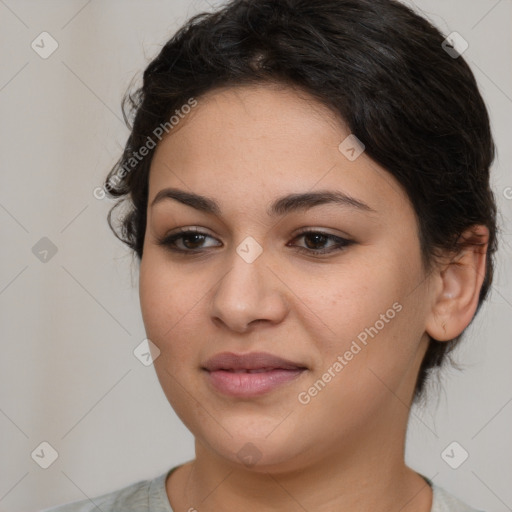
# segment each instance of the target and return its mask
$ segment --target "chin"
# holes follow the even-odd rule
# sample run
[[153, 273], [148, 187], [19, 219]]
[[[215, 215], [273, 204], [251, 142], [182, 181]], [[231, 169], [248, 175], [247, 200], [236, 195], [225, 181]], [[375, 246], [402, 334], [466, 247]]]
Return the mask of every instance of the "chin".
[[268, 427], [267, 421], [258, 429], [253, 419], [250, 423], [241, 421], [237, 425], [229, 430], [233, 437], [221, 434], [217, 430], [213, 436], [211, 432], [205, 432], [203, 427], [201, 432], [194, 433], [196, 439], [200, 439], [201, 445], [207, 450], [213, 452], [219, 457], [243, 470], [254, 472], [282, 472], [296, 469], [297, 457], [300, 457], [301, 445], [294, 440], [301, 437], [294, 434], [281, 425], [273, 432]]

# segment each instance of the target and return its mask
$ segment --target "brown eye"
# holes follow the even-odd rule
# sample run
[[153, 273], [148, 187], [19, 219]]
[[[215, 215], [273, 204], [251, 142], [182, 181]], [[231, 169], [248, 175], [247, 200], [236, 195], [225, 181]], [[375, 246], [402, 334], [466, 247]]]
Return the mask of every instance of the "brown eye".
[[[196, 245], [204, 241], [205, 235], [200, 234], [196, 233], [192, 233], [192, 234], [185, 235], [181, 235], [180, 238], [187, 249], [195, 249], [200, 248]], [[189, 245], [191, 244], [192, 246]]]
[[[310, 254], [325, 254], [342, 250], [354, 243], [354, 241], [323, 232], [309, 230], [311, 231], [305, 231], [298, 235], [294, 240], [302, 238], [306, 241], [306, 247], [297, 247], [297, 250]], [[325, 245], [329, 241], [334, 243], [331, 246], [326, 248]]]
[[169, 235], [157, 241], [158, 246], [162, 246], [171, 251], [186, 253], [200, 252], [204, 247], [203, 245], [206, 239], [211, 238], [213, 241], [213, 238], [207, 234], [194, 229], [188, 229], [186, 230], [182, 230], [177, 233]]

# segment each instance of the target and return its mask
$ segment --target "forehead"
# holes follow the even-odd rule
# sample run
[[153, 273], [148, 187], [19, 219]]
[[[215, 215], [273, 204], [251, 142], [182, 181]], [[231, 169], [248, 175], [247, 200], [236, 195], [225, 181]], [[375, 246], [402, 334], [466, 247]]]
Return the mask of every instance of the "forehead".
[[384, 169], [379, 166], [364, 153], [354, 160], [347, 157], [344, 143], [351, 134], [344, 122], [325, 106], [303, 91], [282, 86], [254, 85], [217, 89], [197, 99], [198, 105], [180, 121], [180, 125], [160, 141], [153, 157], [150, 174], [149, 205], [163, 187], [177, 187], [199, 194], [219, 198], [219, 202], [235, 203], [235, 198], [242, 199], [246, 207], [264, 200], [267, 207], [270, 198], [292, 193], [313, 192], [317, 189], [341, 191], [368, 204], [381, 213], [385, 213], [391, 206], [409, 208], [408, 200], [398, 182]]

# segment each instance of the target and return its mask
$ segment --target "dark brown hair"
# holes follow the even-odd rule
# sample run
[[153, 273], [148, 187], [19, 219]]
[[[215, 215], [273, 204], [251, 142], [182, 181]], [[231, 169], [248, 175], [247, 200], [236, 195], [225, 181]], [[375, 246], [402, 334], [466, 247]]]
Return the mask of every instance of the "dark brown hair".
[[[465, 243], [478, 243], [478, 240], [461, 240], [462, 231], [475, 224], [485, 225], [490, 233], [485, 277], [479, 298], [478, 311], [489, 290], [493, 278], [494, 256], [497, 246], [496, 205], [489, 183], [489, 172], [495, 151], [488, 114], [472, 72], [462, 56], [451, 55], [441, 46], [445, 37], [429, 22], [401, 3], [391, 0], [231, 0], [215, 12], [198, 14], [189, 20], [165, 45], [144, 71], [142, 86], [132, 93], [128, 92], [123, 101], [123, 113], [131, 132], [122, 156], [107, 177], [104, 187], [111, 197], [121, 198], [109, 213], [108, 221], [115, 234], [141, 258], [145, 233], [149, 170], [159, 127], [172, 130], [171, 116], [178, 115], [184, 105], [217, 87], [276, 82], [302, 89], [340, 116], [355, 135], [364, 143], [366, 154], [383, 167], [399, 182], [408, 195], [417, 215], [424, 266], [429, 271], [439, 250], [457, 251]], [[417, 379], [414, 399], [420, 396], [430, 370], [439, 366], [461, 336], [446, 343], [431, 339]], [[130, 209], [122, 215], [118, 230], [112, 225], [112, 213], [125, 199]], [[140, 157], [140, 148], [152, 146], [145, 157]]]

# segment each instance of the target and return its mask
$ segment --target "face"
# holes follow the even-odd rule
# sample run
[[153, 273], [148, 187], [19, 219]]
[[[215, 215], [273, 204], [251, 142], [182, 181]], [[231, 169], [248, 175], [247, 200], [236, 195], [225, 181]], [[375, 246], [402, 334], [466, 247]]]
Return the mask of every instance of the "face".
[[[382, 440], [375, 432], [391, 438], [404, 429], [417, 373], [426, 348], [425, 320], [428, 314], [429, 282], [422, 267], [416, 218], [409, 200], [395, 179], [363, 153], [356, 158], [359, 147], [344, 139], [351, 133], [329, 110], [296, 89], [265, 86], [246, 86], [210, 91], [157, 147], [150, 170], [146, 235], [140, 269], [140, 300], [147, 336], [161, 351], [153, 363], [166, 397], [205, 453], [234, 464], [253, 464], [252, 470], [293, 467], [349, 452], [357, 445], [361, 451]], [[190, 196], [176, 194], [176, 190], [208, 199], [194, 202]]]

